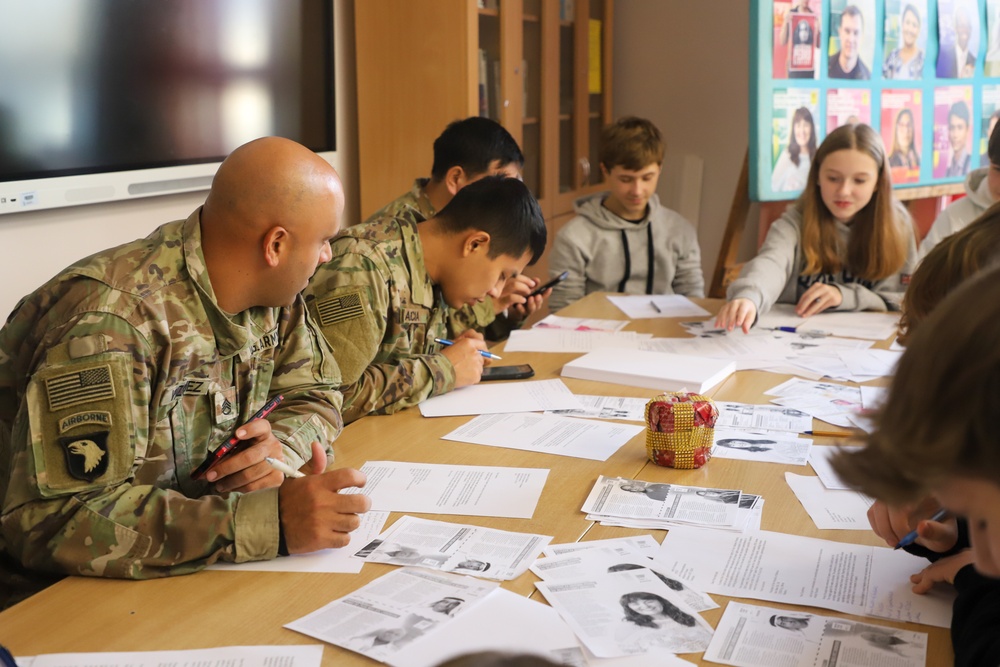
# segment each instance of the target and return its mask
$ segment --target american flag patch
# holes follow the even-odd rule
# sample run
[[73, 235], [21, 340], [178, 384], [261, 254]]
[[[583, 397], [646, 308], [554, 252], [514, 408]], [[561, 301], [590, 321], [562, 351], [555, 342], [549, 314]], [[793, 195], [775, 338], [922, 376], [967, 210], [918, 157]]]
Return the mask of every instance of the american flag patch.
[[364, 317], [360, 291], [343, 295], [329, 298], [317, 302], [317, 309], [321, 326], [326, 326], [357, 318]]
[[46, 380], [46, 386], [50, 410], [55, 411], [73, 405], [114, 397], [115, 394], [109, 365], [105, 365], [58, 376]]

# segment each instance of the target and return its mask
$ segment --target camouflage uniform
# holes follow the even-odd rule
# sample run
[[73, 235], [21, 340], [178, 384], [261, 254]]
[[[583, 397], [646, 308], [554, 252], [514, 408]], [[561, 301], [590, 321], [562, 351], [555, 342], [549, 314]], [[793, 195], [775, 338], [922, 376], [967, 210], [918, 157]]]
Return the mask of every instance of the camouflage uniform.
[[447, 308], [440, 291], [427, 274], [416, 223], [400, 217], [351, 227], [332, 242], [333, 258], [319, 268], [304, 293], [309, 311], [332, 346], [343, 377], [344, 421], [349, 423], [371, 412], [391, 413], [454, 389], [455, 370], [434, 341], [434, 337], [446, 337]]
[[278, 488], [246, 493], [213, 494], [206, 481], [192, 481], [191, 471], [272, 395], [283, 394], [286, 399], [268, 418], [290, 464], [299, 468], [311, 455], [310, 441], [330, 444], [342, 428], [338, 371], [328, 347], [306, 318], [302, 298], [286, 309], [257, 307], [231, 316], [217, 306], [201, 250], [200, 210], [186, 220], [166, 224], [147, 237], [95, 255], [72, 266], [20, 302], [0, 332], [0, 584], [0, 609], [67, 574], [130, 578], [150, 578], [195, 571], [216, 560], [242, 562], [276, 557], [279, 543]]
[[[367, 219], [364, 224], [394, 219], [404, 219], [416, 224], [435, 216], [437, 212], [430, 202], [423, 189], [430, 180], [425, 178], [415, 180], [412, 190], [391, 202]], [[492, 298], [487, 296], [484, 301], [471, 306], [467, 305], [457, 310], [449, 308], [447, 337], [453, 337], [470, 328], [482, 332], [496, 320], [495, 310]], [[509, 333], [510, 327], [494, 326], [499, 335], [495, 339], [505, 338]]]

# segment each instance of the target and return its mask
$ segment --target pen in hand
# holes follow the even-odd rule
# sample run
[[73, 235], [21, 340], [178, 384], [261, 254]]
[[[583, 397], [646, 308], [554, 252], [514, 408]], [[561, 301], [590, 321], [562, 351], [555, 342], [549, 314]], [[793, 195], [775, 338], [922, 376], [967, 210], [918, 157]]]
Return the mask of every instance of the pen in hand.
[[265, 461], [276, 470], [283, 473], [286, 477], [297, 478], [305, 477], [305, 474], [293, 468], [283, 461], [270, 457], [265, 457]]
[[[223, 459], [243, 441], [234, 434], [230, 438], [207, 456], [205, 460], [197, 469], [192, 472], [191, 477], [196, 480], [201, 479], [208, 471], [211, 467]], [[246, 423], [265, 417], [272, 412], [283, 399], [283, 395], [278, 395], [266, 403], [257, 412], [256, 411]]]
[[[501, 357], [492, 353], [488, 351], [483, 350], [479, 350], [479, 354], [488, 359], [497, 360], [501, 360]], [[446, 339], [439, 338], [435, 338], [433, 341], [444, 346], [449, 346], [454, 345], [454, 341]]]
[[[919, 537], [916, 528], [905, 535], [897, 544], [894, 548], [896, 550], [913, 544], [918, 537]], [[928, 521], [940, 521], [948, 515], [948, 510], [943, 508], [942, 508], [929, 518]]]

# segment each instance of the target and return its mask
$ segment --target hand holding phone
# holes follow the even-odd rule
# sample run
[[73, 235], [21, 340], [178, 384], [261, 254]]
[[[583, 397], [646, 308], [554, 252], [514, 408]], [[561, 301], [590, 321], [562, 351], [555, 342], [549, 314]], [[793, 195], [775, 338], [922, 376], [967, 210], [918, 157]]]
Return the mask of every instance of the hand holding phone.
[[569, 270], [563, 272], [556, 277], [532, 291], [528, 296], [528, 298], [539, 295], [563, 281], [569, 276]]

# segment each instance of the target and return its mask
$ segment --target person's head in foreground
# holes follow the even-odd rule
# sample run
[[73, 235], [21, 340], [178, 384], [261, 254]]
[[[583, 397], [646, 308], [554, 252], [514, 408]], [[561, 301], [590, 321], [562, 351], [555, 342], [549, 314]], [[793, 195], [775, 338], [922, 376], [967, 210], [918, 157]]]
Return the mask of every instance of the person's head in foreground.
[[847, 484], [889, 505], [900, 506], [931, 496], [956, 515], [967, 518], [974, 565], [984, 575], [1000, 578], [1000, 436], [995, 417], [1000, 398], [1000, 271], [994, 269], [963, 284], [937, 307], [914, 334], [900, 360], [884, 404], [875, 416], [875, 427], [864, 449], [836, 454], [832, 466]]
[[506, 653], [494, 651], [483, 651], [464, 655], [450, 659], [438, 665], [438, 667], [559, 667], [559, 663], [553, 662], [541, 656], [521, 653]]

